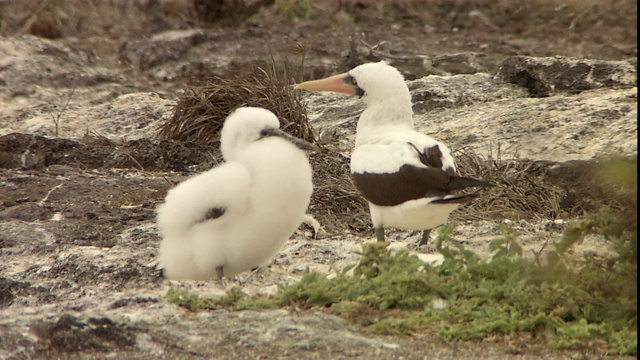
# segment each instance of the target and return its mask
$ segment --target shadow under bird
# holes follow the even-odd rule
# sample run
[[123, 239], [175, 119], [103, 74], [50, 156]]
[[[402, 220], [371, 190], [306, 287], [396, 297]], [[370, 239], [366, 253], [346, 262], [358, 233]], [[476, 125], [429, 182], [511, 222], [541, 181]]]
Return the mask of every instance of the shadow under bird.
[[410, 230], [422, 230], [423, 234], [419, 244], [423, 245], [427, 243], [432, 229], [446, 222], [451, 212], [476, 197], [476, 193], [459, 193], [464, 189], [474, 187], [492, 187], [489, 182], [458, 176], [454, 159], [446, 145], [424, 134], [414, 131], [411, 96], [402, 74], [395, 68], [382, 61], [360, 65], [345, 73], [318, 80], [300, 83], [295, 88], [312, 91], [327, 91], [359, 96], [366, 106], [358, 121], [355, 148], [351, 156], [351, 174], [354, 185], [369, 203], [371, 219], [376, 231], [376, 236], [379, 241], [385, 240], [384, 229], [389, 227]]
[[302, 222], [312, 194], [312, 170], [304, 150], [319, 150], [316, 146], [290, 135], [279, 129], [279, 121], [273, 113], [263, 108], [242, 107], [236, 110], [227, 117], [221, 131], [221, 150], [225, 163], [186, 180], [169, 191], [164, 202], [157, 208], [157, 224], [162, 240], [159, 251], [159, 264], [167, 278], [181, 280], [206, 280], [231, 276], [267, 263], [281, 248]]

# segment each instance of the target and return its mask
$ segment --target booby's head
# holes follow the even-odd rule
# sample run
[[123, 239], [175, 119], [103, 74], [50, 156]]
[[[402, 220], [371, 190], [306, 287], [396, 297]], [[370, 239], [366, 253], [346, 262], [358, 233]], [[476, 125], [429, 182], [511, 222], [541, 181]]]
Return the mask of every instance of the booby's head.
[[323, 79], [304, 82], [299, 84], [294, 88], [313, 91], [326, 91], [342, 93], [359, 96], [367, 105], [390, 100], [395, 101], [401, 99], [410, 101], [410, 94], [402, 74], [395, 68], [389, 65], [384, 60], [376, 63], [367, 63], [356, 67], [346, 73], [336, 75]]
[[280, 124], [278, 118], [270, 111], [264, 108], [252, 107], [241, 107], [234, 111], [227, 117], [221, 130], [220, 143], [222, 154], [225, 160], [233, 160], [238, 151], [248, 146], [253, 142], [258, 141], [264, 138], [276, 136], [291, 142], [300, 148], [306, 150], [313, 150], [317, 151], [318, 147], [303, 140], [295, 137], [279, 129]]

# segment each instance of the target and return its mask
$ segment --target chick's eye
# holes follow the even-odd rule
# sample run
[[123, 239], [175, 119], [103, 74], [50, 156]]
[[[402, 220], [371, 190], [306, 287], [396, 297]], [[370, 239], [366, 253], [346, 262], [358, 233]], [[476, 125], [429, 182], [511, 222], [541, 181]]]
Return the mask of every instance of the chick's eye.
[[353, 76], [349, 75], [345, 80], [345, 83], [351, 84], [352, 85], [357, 86], [357, 81]]

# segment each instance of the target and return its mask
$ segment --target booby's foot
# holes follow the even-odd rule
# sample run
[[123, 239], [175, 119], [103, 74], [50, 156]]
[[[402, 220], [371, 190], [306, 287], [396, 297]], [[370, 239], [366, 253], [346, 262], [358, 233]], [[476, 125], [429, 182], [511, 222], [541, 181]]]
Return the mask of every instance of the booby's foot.
[[427, 245], [430, 235], [431, 229], [428, 229], [423, 231], [422, 237], [418, 244], [420, 246]]
[[227, 286], [227, 282], [225, 278], [224, 277], [224, 271], [223, 266], [219, 266], [215, 268], [217, 278], [216, 283], [219, 286], [226, 288]]
[[375, 230], [377, 241], [382, 242], [386, 241], [385, 240], [384, 228], [382, 227], [378, 228], [375, 229]]
[[217, 279], [215, 282], [218, 287], [225, 289], [228, 287], [228, 282], [226, 278], [220, 278], [222, 279]]

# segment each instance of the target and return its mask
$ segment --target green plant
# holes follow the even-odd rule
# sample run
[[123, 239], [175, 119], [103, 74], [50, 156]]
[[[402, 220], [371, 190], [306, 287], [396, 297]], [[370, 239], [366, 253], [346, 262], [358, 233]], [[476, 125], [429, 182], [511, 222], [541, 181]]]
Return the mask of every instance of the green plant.
[[496, 239], [490, 242], [489, 247], [492, 252], [495, 252], [493, 256], [494, 259], [505, 256], [522, 256], [523, 251], [521, 245], [516, 241], [520, 234], [514, 229], [505, 225], [501, 225], [499, 229], [498, 229], [504, 236], [501, 238]]
[[[444, 263], [435, 267], [423, 263], [415, 256], [405, 251], [391, 252], [380, 242], [364, 245], [360, 262], [337, 271], [335, 277], [329, 278], [316, 272], [305, 272], [299, 282], [281, 286], [277, 295], [248, 297], [234, 289], [223, 298], [207, 301], [182, 295], [181, 306], [207, 309], [221, 306], [234, 309], [294, 306], [302, 309], [320, 307], [362, 325], [371, 333], [400, 335], [435, 331], [445, 340], [451, 342], [525, 333], [531, 338], [561, 348], [578, 348], [625, 354], [637, 354], [637, 282], [636, 237], [605, 209], [601, 213], [587, 216], [569, 228], [558, 246], [562, 251], [551, 251], [546, 261], [531, 261], [522, 256], [522, 249], [517, 241], [518, 234], [513, 228], [501, 227], [502, 236], [490, 244], [495, 253], [491, 259], [481, 259], [452, 237], [453, 225], [443, 227], [436, 246], [445, 256]], [[589, 234], [603, 235], [618, 255], [608, 258], [588, 255], [577, 265], [566, 257], [568, 249]]]

